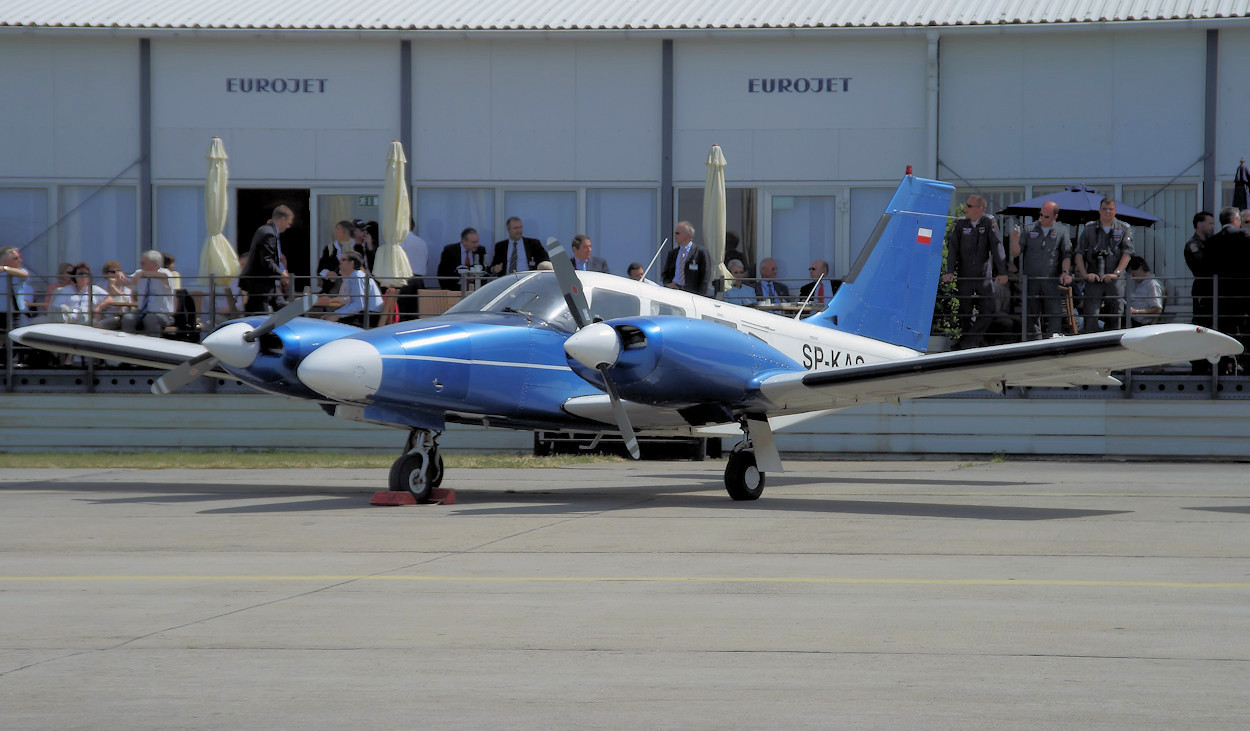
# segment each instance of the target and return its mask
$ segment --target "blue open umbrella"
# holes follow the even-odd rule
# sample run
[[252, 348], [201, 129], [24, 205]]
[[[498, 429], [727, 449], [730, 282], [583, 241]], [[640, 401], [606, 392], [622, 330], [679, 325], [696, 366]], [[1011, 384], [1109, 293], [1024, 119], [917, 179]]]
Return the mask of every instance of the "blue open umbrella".
[[[998, 215], [1026, 216], [1036, 219], [1042, 205], [1048, 201], [1054, 201], [1060, 206], [1059, 221], [1074, 226], [1098, 220], [1101, 201], [1104, 196], [1095, 189], [1084, 185], [1070, 185], [1061, 191], [1033, 198], [1013, 204], [999, 211]], [[1161, 220], [1150, 214], [1117, 201], [1116, 206], [1116, 217], [1132, 225], [1150, 226]]]

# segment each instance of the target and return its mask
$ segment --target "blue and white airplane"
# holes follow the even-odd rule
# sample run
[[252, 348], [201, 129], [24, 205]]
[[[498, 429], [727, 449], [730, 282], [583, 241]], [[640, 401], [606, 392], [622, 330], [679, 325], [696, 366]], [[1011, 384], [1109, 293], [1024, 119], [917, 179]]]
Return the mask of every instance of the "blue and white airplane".
[[621, 433], [633, 457], [639, 456], [635, 434], [690, 436], [743, 436], [728, 458], [724, 486], [735, 501], [759, 498], [768, 472], [783, 471], [774, 430], [854, 405], [986, 388], [997, 391], [1009, 385], [1050, 386], [1117, 383], [1110, 371], [1241, 353], [1240, 343], [1218, 332], [1189, 324], [1171, 324], [926, 355], [942, 258], [942, 242], [953, 186], [909, 175], [905, 177], [858, 259], [826, 309], [802, 321], [618, 276], [574, 271], [560, 242], [547, 243], [556, 272], [529, 272], [501, 277], [480, 288], [440, 316], [367, 330], [300, 316], [312, 302], [308, 297], [269, 317], [230, 321], [196, 345], [71, 325], [35, 325], [13, 331], [14, 340], [33, 347], [171, 369], [153, 388], [166, 393], [201, 375], [233, 378], [266, 392], [317, 401], [330, 416], [409, 430], [406, 446], [390, 471], [389, 488], [426, 499], [444, 476], [437, 440], [448, 422], [527, 430]]

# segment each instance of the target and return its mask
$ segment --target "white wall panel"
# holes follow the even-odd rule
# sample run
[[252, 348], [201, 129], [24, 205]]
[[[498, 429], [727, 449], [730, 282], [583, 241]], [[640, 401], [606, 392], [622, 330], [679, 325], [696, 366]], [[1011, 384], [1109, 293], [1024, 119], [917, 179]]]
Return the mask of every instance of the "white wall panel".
[[[70, 38], [27, 38], [8, 36], [0, 46], [0, 99], [4, 99], [0, 122], [0, 157], [5, 177], [111, 179], [139, 157], [138, 89], [139, 45], [137, 40], [89, 39], [81, 36]], [[127, 179], [136, 180], [138, 171], [132, 170]]]
[[[396, 42], [300, 42], [208, 41], [177, 39], [152, 42], [153, 148], [153, 178], [192, 179], [203, 177], [206, 167], [205, 155], [212, 133], [222, 137], [230, 156], [231, 182], [253, 180], [379, 180], [384, 173], [387, 144], [398, 136], [399, 53]], [[186, 130], [212, 131], [197, 144], [188, 145]], [[280, 82], [288, 91], [257, 91], [257, 80], [263, 80], [272, 88]], [[300, 80], [300, 91], [292, 92], [292, 80]]]
[[1232, 180], [1240, 158], [1250, 159], [1250, 99], [1250, 83], [1243, 71], [1250, 68], [1250, 30], [1221, 30], [1219, 37], [1219, 58], [1220, 72], [1218, 84], [1216, 171], [1221, 180]]
[[414, 111], [417, 178], [431, 180], [570, 181], [654, 181], [659, 179], [660, 51], [658, 42], [487, 41], [467, 42], [415, 41], [414, 46]]
[[[881, 40], [757, 40], [681, 41], [675, 44], [675, 180], [695, 181], [704, 179], [706, 152], [713, 142], [721, 145], [727, 157], [750, 162], [733, 170], [736, 179], [754, 181], [885, 179], [894, 177], [894, 166], [887, 155], [896, 147], [911, 148], [918, 142], [923, 150], [925, 115], [925, 40], [918, 38]], [[885, 146], [868, 155], [845, 156], [846, 133], [885, 128], [894, 130]], [[836, 92], [814, 91], [822, 79], [848, 79]], [[765, 79], [790, 81], [791, 91], [764, 92]], [[751, 131], [747, 148], [734, 147], [726, 142], [743, 129]], [[802, 82], [809, 88], [802, 92], [792, 90]]]
[[970, 180], [1055, 178], [1077, 182], [1100, 177], [1171, 177], [1190, 165], [1202, 151], [1202, 86], [1205, 46], [1202, 31], [1181, 33], [1065, 34], [1053, 33], [984, 38], [967, 35], [947, 36], [941, 40], [941, 111], [939, 154], [944, 162]]

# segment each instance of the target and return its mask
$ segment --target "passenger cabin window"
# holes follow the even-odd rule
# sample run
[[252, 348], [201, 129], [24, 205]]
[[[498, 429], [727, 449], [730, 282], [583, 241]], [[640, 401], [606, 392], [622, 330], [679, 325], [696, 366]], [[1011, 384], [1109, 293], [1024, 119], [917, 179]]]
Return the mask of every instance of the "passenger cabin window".
[[640, 315], [640, 302], [636, 296], [599, 288], [591, 291], [590, 304], [593, 314], [606, 320], [621, 317]]
[[674, 316], [685, 316], [686, 312], [683, 308], [665, 303], [656, 301], [651, 301], [651, 315]]

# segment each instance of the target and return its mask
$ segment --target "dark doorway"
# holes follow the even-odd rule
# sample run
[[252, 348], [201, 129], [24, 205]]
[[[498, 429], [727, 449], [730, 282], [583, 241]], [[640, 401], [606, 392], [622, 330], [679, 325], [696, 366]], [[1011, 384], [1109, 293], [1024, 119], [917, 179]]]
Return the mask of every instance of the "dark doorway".
[[252, 237], [258, 228], [270, 219], [274, 207], [285, 205], [294, 212], [294, 219], [291, 227], [282, 234], [280, 242], [282, 253], [286, 258], [288, 270], [295, 276], [295, 288], [298, 293], [308, 286], [312, 263], [310, 259], [310, 189], [240, 189], [237, 192], [235, 209], [240, 253], [245, 253], [250, 249]]

